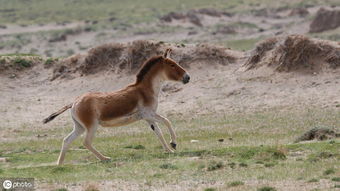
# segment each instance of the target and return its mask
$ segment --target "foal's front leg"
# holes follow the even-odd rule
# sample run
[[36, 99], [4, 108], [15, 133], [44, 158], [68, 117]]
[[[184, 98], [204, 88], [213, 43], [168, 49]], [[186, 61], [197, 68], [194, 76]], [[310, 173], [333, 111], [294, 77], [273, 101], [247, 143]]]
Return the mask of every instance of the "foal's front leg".
[[159, 128], [155, 122], [156, 121], [147, 120], [147, 121], [149, 124], [151, 128], [155, 133], [159, 139], [164, 149], [168, 152], [169, 152], [173, 153], [174, 151], [169, 148], [169, 147], [166, 143], [160, 128]]
[[156, 118], [157, 122], [162, 122], [168, 129], [170, 133], [171, 139], [170, 144], [173, 149], [176, 149], [177, 144], [176, 143], [176, 136], [175, 131], [174, 131], [170, 122], [168, 119], [158, 114], [156, 114]]

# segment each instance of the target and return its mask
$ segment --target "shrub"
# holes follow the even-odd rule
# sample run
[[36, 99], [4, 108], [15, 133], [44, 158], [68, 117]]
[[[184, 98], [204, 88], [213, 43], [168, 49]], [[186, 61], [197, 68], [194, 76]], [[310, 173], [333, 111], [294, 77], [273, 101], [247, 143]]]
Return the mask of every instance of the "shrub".
[[230, 187], [234, 187], [242, 185], [244, 185], [244, 182], [240, 181], [234, 181], [232, 182], [231, 182], [227, 185]]
[[332, 168], [325, 170], [323, 174], [326, 175], [334, 174], [335, 172], [336, 171]]
[[272, 187], [267, 186], [263, 186], [265, 187], [258, 188], [257, 191], [276, 191], [276, 189]]
[[19, 67], [23, 67], [26, 68], [31, 67], [32, 63], [31, 61], [27, 60], [26, 60], [22, 58], [17, 57], [13, 62], [15, 64], [19, 66]]
[[222, 162], [219, 162], [213, 161], [209, 163], [208, 168], [208, 169], [206, 170], [211, 171], [223, 168], [223, 166], [224, 166]]
[[163, 169], [178, 169], [178, 167], [174, 165], [169, 163], [166, 163], [159, 166], [159, 167]]

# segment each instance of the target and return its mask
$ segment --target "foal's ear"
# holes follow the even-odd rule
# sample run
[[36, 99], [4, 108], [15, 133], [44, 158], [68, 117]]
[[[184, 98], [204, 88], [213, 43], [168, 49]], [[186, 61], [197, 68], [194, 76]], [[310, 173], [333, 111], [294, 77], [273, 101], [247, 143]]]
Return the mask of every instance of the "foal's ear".
[[165, 58], [171, 57], [170, 56], [170, 54], [172, 50], [173, 49], [170, 48], [166, 49], [166, 50], [163, 56]]

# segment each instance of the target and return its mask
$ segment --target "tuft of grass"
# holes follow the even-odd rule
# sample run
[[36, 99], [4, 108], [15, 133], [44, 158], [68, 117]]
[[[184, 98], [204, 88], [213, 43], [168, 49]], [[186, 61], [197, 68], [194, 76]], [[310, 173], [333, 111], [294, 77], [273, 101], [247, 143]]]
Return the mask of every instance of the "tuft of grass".
[[267, 186], [263, 186], [265, 187], [261, 187], [256, 190], [258, 191], [275, 191], [277, 190], [273, 187]]
[[240, 165], [238, 166], [243, 167], [248, 167], [248, 164], [243, 162], [242, 162], [238, 164]]
[[212, 171], [220, 169], [224, 167], [224, 166], [223, 162], [219, 161], [221, 162], [211, 161], [208, 166], [207, 170], [210, 171]]
[[322, 173], [325, 175], [335, 174], [333, 173], [335, 173], [335, 169], [334, 168], [330, 168], [326, 170]]
[[48, 65], [52, 65], [56, 60], [57, 59], [49, 58], [45, 61], [45, 63], [43, 64]]
[[57, 166], [59, 167], [55, 167], [51, 169], [51, 173], [60, 173], [71, 172], [71, 169], [67, 167], [63, 166]]
[[233, 169], [235, 168], [236, 164], [237, 163], [232, 162], [227, 164], [229, 165], [228, 166]]
[[18, 57], [14, 59], [13, 62], [15, 64], [19, 66], [20, 67], [22, 67], [27, 68], [32, 66], [32, 62], [28, 60], [23, 59], [23, 58]]
[[271, 162], [269, 163], [265, 163], [264, 166], [267, 167], [272, 167], [276, 165], [276, 163]]
[[0, 169], [0, 174], [1, 174], [5, 171], [3, 169]]
[[166, 163], [159, 166], [159, 167], [163, 169], [172, 169], [173, 170], [178, 169], [178, 167], [170, 163]]
[[315, 182], [319, 182], [319, 180], [315, 178], [313, 178], [307, 181], [309, 183]]
[[145, 146], [138, 144], [140, 145], [129, 145], [123, 148], [133, 149], [140, 150], [142, 149], [145, 149]]
[[337, 182], [340, 182], [340, 177], [334, 177], [330, 180]]
[[234, 187], [244, 185], [244, 182], [240, 181], [235, 181], [228, 183], [229, 188], [230, 187]]
[[284, 151], [279, 149], [271, 149], [267, 152], [271, 152], [272, 154], [273, 159], [278, 160], [285, 160], [287, 158]]
[[216, 189], [214, 188], [205, 188], [204, 191], [216, 191]]
[[65, 188], [60, 188], [55, 190], [53, 191], [69, 191]]

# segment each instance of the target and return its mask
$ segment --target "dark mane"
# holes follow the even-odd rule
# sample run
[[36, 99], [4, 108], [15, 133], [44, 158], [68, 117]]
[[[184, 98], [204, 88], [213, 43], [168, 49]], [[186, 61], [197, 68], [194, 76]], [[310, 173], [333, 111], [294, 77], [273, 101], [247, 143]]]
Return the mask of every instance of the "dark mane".
[[141, 68], [137, 74], [137, 79], [136, 81], [137, 83], [142, 81], [143, 80], [145, 76], [148, 72], [154, 65], [162, 60], [163, 60], [163, 56], [155, 56], [149, 59], [143, 64]]

